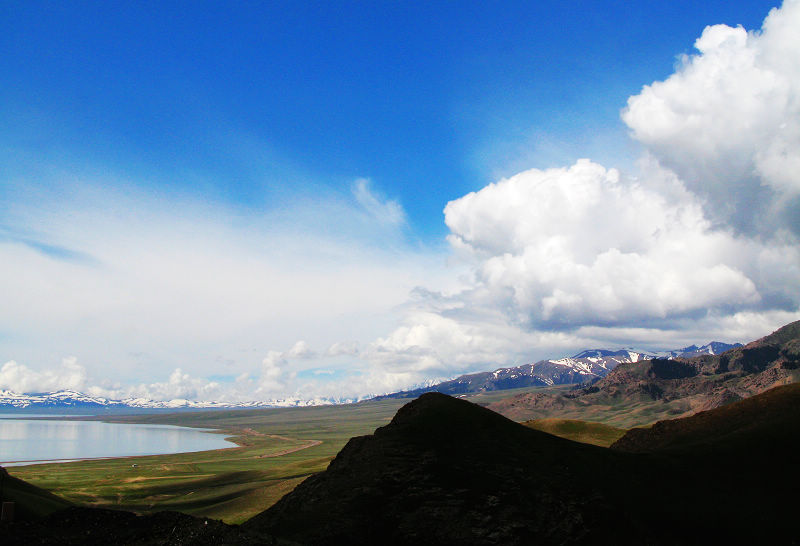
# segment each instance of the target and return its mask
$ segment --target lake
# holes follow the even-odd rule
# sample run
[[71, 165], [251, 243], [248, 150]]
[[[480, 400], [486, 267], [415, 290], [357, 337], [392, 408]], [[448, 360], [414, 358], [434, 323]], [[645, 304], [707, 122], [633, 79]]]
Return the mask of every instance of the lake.
[[225, 440], [223, 435], [210, 433], [204, 429], [196, 429], [167, 425], [105, 423], [94, 421], [77, 421], [21, 418], [4, 416], [0, 420], [0, 466], [14, 466], [33, 462], [63, 462], [79, 459], [163, 454], [201, 451], [233, 447], [237, 445]]

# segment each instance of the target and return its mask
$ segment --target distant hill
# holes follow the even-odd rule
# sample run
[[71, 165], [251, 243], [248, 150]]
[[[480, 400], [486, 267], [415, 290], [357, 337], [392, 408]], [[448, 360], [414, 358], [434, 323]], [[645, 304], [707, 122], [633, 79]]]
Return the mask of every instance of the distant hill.
[[376, 397], [377, 399], [390, 398], [415, 398], [426, 392], [438, 392], [450, 395], [455, 395], [514, 389], [525, 387], [541, 387], [591, 382], [604, 377], [619, 364], [635, 362], [657, 358], [684, 358], [703, 354], [712, 355], [743, 345], [738, 343], [730, 344], [715, 341], [700, 347], [693, 345], [682, 349], [660, 352], [650, 352], [627, 349], [612, 350], [606, 349], [587, 349], [571, 357], [546, 360], [514, 367], [500, 368], [493, 371], [468, 374], [446, 381], [427, 386]]
[[689, 358], [655, 359], [620, 364], [595, 384], [569, 393], [525, 393], [491, 404], [490, 408], [518, 421], [522, 421], [546, 417], [601, 421], [609, 424], [626, 428], [651, 423], [661, 419], [691, 415], [700, 411], [711, 409], [758, 394], [776, 386], [800, 380], [800, 320], [782, 328], [770, 335], [746, 345], [733, 348], [721, 354], [705, 354]]

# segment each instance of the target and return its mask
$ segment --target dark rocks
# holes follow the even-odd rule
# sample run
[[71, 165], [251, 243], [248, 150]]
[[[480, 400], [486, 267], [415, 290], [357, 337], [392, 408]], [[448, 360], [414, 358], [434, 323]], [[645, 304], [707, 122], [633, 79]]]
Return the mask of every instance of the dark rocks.
[[120, 545], [153, 546], [157, 545], [170, 546], [192, 545], [203, 546], [258, 544], [276, 544], [275, 540], [267, 535], [244, 531], [237, 526], [227, 525], [219, 521], [205, 518], [198, 518], [176, 512], [160, 512], [145, 516], [138, 516], [130, 512], [78, 507], [72, 507], [52, 514], [44, 519], [3, 525], [0, 531], [4, 544], [61, 546], [66, 545], [99, 546]]

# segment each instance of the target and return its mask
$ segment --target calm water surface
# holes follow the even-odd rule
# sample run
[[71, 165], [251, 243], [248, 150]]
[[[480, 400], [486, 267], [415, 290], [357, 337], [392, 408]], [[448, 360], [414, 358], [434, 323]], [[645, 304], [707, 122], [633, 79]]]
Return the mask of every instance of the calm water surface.
[[199, 451], [235, 447], [233, 443], [226, 441], [222, 434], [213, 434], [203, 430], [166, 425], [104, 423], [93, 421], [81, 421], [20, 419], [11, 417], [0, 418], [0, 466], [15, 466], [27, 461], [65, 461], [86, 458], [150, 455]]

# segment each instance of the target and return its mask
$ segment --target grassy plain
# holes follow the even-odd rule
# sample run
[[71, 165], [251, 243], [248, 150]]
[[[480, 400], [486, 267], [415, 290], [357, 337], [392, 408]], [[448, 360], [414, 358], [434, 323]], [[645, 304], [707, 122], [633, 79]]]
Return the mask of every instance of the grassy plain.
[[[229, 523], [240, 523], [268, 508], [308, 476], [323, 470], [351, 437], [368, 434], [389, 422], [399, 408], [411, 399], [386, 399], [349, 405], [245, 410], [224, 410], [136, 415], [106, 415], [93, 418], [109, 422], [164, 424], [213, 429], [236, 443], [239, 447], [211, 451], [165, 455], [88, 460], [69, 463], [28, 465], [8, 468], [11, 474], [77, 504], [130, 510], [142, 513], [164, 510], [173, 510], [222, 520]], [[464, 396], [471, 401], [485, 405], [512, 395], [538, 389], [524, 388]]]
[[28, 465], [8, 468], [11, 474], [72, 502], [93, 506], [131, 510], [144, 513], [161, 510], [172, 510], [239, 523], [269, 507], [309, 475], [322, 471], [350, 437], [371, 433], [378, 427], [386, 424], [407, 400], [384, 400], [350, 405], [298, 408], [196, 412], [187, 413], [103, 417], [103, 421], [168, 424], [215, 429], [237, 443], [239, 447], [211, 451], [165, 455], [79, 461], [70, 463]]

